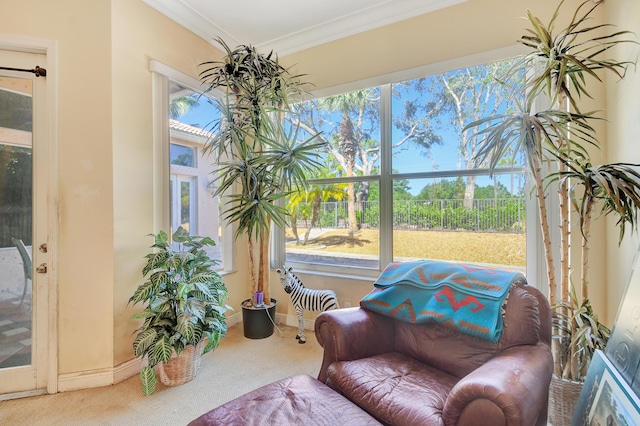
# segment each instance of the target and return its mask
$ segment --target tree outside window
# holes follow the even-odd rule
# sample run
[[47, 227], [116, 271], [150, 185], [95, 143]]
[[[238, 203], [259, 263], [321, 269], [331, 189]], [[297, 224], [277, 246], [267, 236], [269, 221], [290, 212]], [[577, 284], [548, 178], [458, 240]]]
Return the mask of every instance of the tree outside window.
[[320, 133], [328, 148], [324, 156], [324, 169], [310, 180], [312, 186], [304, 193], [290, 197], [288, 206], [293, 213], [286, 237], [286, 258], [288, 263], [336, 265], [378, 269], [385, 267], [387, 261], [424, 258], [485, 263], [524, 269], [526, 260], [525, 239], [525, 180], [522, 155], [510, 152], [493, 176], [489, 176], [487, 165], [477, 160], [479, 140], [476, 133], [462, 131], [467, 124], [482, 117], [507, 112], [504, 101], [508, 94], [506, 86], [495, 77], [514, 64], [513, 59], [497, 62], [312, 100], [301, 105], [300, 126], [310, 133]]

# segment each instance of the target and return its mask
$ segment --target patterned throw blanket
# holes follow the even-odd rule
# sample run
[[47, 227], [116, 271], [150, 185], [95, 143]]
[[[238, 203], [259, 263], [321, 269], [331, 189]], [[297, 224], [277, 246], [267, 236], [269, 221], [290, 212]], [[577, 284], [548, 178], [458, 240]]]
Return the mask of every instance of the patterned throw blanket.
[[513, 283], [520, 282], [527, 283], [524, 275], [520, 272], [483, 268], [465, 264], [436, 261], [416, 261], [389, 264], [374, 284], [374, 289], [359, 302], [362, 307], [405, 322], [420, 323], [435, 321], [446, 323], [462, 332], [494, 342], [499, 340], [502, 329], [502, 307]]

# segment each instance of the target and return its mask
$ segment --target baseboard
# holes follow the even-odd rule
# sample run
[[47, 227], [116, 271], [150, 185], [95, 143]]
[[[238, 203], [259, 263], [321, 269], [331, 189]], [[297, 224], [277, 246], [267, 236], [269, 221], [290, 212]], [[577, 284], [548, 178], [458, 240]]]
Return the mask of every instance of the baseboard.
[[[298, 328], [298, 320], [296, 315], [292, 315], [276, 314], [276, 324], [282, 324], [293, 327]], [[315, 320], [313, 319], [303, 318], [305, 330], [314, 330]]]
[[242, 314], [241, 312], [237, 312], [227, 317], [226, 318], [227, 327], [229, 328], [242, 322]]
[[135, 375], [139, 374], [142, 367], [142, 362], [139, 358], [135, 358], [119, 365], [114, 368], [113, 376], [114, 384], [119, 383]]
[[[133, 376], [138, 375], [142, 367], [142, 361], [136, 357], [115, 367], [68, 374], [62, 374], [58, 376], [58, 391], [61, 392], [97, 387], [106, 386], [119, 383]], [[242, 317], [240, 312], [227, 317], [227, 327], [231, 327], [242, 322]]]
[[[139, 358], [134, 358], [114, 367], [67, 374], [61, 374], [58, 378], [58, 391], [61, 392], [112, 385], [123, 381], [138, 374], [143, 366]], [[278, 325], [282, 324], [298, 328], [298, 323], [297, 316], [293, 315], [276, 314], [275, 319]], [[228, 317], [226, 321], [229, 328], [242, 322], [242, 316], [240, 311]], [[305, 318], [304, 321], [305, 330], [313, 330], [314, 326], [314, 320]]]
[[58, 377], [58, 391], [61, 392], [97, 387], [106, 386], [119, 383], [139, 373], [142, 367], [142, 363], [139, 358], [134, 358], [119, 365], [113, 368], [108, 368], [83, 372], [79, 373], [63, 374]]
[[108, 386], [114, 384], [114, 368], [101, 369], [67, 374], [62, 374], [58, 376], [58, 392], [62, 392], [97, 387]]

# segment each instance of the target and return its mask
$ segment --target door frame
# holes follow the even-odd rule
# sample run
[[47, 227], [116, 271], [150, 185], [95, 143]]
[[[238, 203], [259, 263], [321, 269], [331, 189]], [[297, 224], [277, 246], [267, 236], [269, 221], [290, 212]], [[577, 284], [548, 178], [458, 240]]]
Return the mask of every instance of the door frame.
[[193, 236], [199, 232], [197, 220], [197, 204], [198, 200], [197, 195], [197, 186], [196, 182], [197, 176], [177, 173], [173, 173], [170, 175], [171, 187], [171, 211], [170, 215], [171, 219], [170, 229], [175, 232], [181, 224], [181, 198], [182, 200], [181, 185], [183, 182], [189, 184], [189, 221], [190, 229], [188, 230]]
[[[58, 225], [59, 221], [58, 206], [59, 193], [58, 186], [58, 83], [58, 41], [23, 36], [7, 35], [0, 34], [0, 50], [40, 54], [45, 56], [45, 63], [41, 66], [47, 70], [45, 90], [46, 96], [46, 110], [43, 115], [47, 118], [44, 123], [40, 122], [35, 123], [38, 132], [46, 134], [48, 140], [46, 151], [47, 174], [46, 179], [47, 204], [46, 237], [48, 250], [45, 257], [47, 265], [47, 285], [46, 289], [47, 313], [46, 329], [38, 331], [40, 339], [47, 339], [47, 351], [45, 363], [46, 369], [46, 393], [52, 394], [58, 392], [58, 312], [57, 308], [58, 298]], [[45, 389], [36, 389], [32, 391], [19, 392], [12, 394], [0, 395], [0, 399], [7, 399], [16, 396], [27, 396], [45, 393]], [[36, 242], [34, 233], [33, 251], [38, 250]], [[34, 162], [34, 173], [37, 173], [37, 166]], [[31, 284], [35, 286], [36, 278]], [[40, 361], [37, 365], [44, 365]]]

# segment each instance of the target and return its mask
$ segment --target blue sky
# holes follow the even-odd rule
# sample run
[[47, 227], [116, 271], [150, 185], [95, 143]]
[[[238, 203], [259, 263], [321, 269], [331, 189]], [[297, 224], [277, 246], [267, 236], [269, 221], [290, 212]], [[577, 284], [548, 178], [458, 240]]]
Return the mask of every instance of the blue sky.
[[[425, 155], [424, 149], [419, 148], [409, 143], [404, 144], [401, 149], [395, 149], [392, 162], [394, 170], [400, 173], [427, 171], [458, 170], [459, 157], [458, 152], [459, 138], [454, 129], [448, 130], [446, 125], [449, 120], [443, 118], [447, 123], [439, 123], [436, 127], [437, 132], [443, 139], [443, 144], [432, 146], [430, 155]], [[200, 105], [181, 117], [179, 121], [202, 128], [206, 127], [212, 120], [216, 112], [215, 108], [207, 103], [205, 99], [201, 98]], [[433, 179], [417, 179], [409, 182], [411, 195], [417, 195], [425, 185], [433, 183]], [[483, 186], [492, 184], [490, 177], [478, 177], [477, 186]], [[509, 176], [503, 176], [498, 179], [509, 188]], [[398, 130], [394, 128], [394, 139], [398, 140], [402, 136]], [[402, 105], [394, 100], [394, 109], [400, 109]], [[379, 135], [373, 137], [379, 140]], [[446, 179], [451, 180], [456, 179], [452, 177]], [[418, 96], [414, 92], [413, 96]]]

